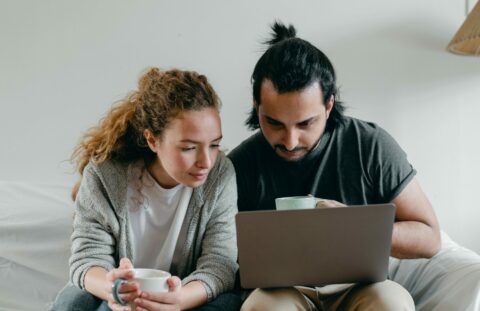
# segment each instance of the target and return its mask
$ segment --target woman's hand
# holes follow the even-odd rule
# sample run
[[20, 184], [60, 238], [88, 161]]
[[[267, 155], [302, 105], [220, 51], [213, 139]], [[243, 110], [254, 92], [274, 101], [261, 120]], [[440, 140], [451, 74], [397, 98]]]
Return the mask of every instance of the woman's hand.
[[[121, 279], [130, 280], [134, 277], [133, 266], [131, 262], [128, 258], [123, 258], [120, 260], [120, 264], [117, 269], [113, 269], [106, 274], [106, 277], [109, 283], [108, 306], [114, 311], [129, 311], [131, 307], [121, 305], [116, 302], [113, 296], [112, 291], [112, 285], [117, 279]], [[139, 285], [137, 283], [129, 282], [119, 286], [118, 291], [119, 295], [125, 303], [131, 302], [140, 295]]]
[[168, 279], [167, 281], [169, 288], [169, 292], [165, 293], [142, 292], [139, 298], [135, 299], [136, 309], [138, 311], [143, 311], [176, 310], [182, 310], [182, 299], [183, 301], [181, 280], [178, 277], [174, 276]]

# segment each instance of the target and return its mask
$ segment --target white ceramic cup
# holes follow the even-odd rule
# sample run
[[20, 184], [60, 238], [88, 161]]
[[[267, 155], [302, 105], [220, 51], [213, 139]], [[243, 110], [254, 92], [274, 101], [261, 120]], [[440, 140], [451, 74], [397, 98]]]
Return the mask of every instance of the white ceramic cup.
[[275, 201], [276, 209], [279, 210], [290, 210], [307, 209], [311, 209], [315, 208], [316, 203], [316, 199], [312, 196], [293, 196], [291, 197], [286, 197], [276, 198]]
[[[134, 282], [139, 284], [139, 287], [142, 292], [168, 292], [169, 290], [167, 281], [171, 276], [171, 274], [165, 271], [154, 269], [144, 269], [141, 268], [137, 269], [131, 269], [134, 273], [134, 278], [130, 280], [118, 279], [115, 281], [112, 287], [112, 293], [114, 298], [116, 302], [122, 305], [126, 305], [126, 303], [120, 298], [119, 287], [123, 284], [130, 282]], [[129, 304], [134, 311], [135, 306], [133, 302]]]

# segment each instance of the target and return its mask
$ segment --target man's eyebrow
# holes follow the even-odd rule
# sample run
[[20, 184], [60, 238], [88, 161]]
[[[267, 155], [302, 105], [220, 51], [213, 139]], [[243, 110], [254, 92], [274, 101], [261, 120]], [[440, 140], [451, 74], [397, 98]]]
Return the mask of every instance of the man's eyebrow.
[[319, 116], [313, 116], [309, 118], [299, 122], [297, 122], [297, 125], [307, 124], [309, 123], [318, 117]]
[[[309, 123], [314, 120], [319, 116], [316, 115], [314, 116], [313, 116], [304, 120], [297, 122], [296, 125], [304, 125]], [[283, 126], [283, 123], [277, 120], [266, 115], [264, 115], [266, 119], [272, 123], [282, 124]]]
[[283, 123], [277, 120], [266, 115], [264, 115], [267, 120], [274, 123], [283, 124]]

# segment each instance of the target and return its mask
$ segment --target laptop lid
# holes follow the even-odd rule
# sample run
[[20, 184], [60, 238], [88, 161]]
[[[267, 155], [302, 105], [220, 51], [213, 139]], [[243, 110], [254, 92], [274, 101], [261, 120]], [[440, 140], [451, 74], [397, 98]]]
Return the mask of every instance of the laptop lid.
[[240, 271], [240, 280], [243, 288], [291, 287], [296, 285], [315, 286], [343, 283], [377, 282], [385, 280], [387, 276], [393, 226], [395, 215], [395, 206], [391, 203], [374, 205], [352, 206], [344, 208], [309, 209], [301, 210], [240, 212], [236, 215], [237, 237]]

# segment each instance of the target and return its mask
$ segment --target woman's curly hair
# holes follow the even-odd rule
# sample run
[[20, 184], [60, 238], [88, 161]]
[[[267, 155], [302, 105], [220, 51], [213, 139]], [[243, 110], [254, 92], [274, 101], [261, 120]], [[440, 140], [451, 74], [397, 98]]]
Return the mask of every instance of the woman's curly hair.
[[[132, 162], [142, 158], [147, 163], [154, 159], [155, 155], [148, 146], [143, 133], [147, 129], [151, 131], [155, 137], [161, 138], [163, 132], [170, 121], [183, 111], [188, 110], [199, 110], [212, 107], [218, 110], [220, 106], [220, 100], [205, 76], [193, 71], [184, 71], [176, 69], [162, 71], [158, 68], [150, 68], [139, 79], [138, 89], [132, 92], [124, 99], [115, 104], [98, 125], [88, 130], [82, 137], [80, 142], [74, 150], [71, 158], [81, 176], [85, 168], [90, 161], [100, 163], [110, 159], [126, 162]], [[80, 184], [80, 180], [72, 191], [72, 198], [75, 199]]]

